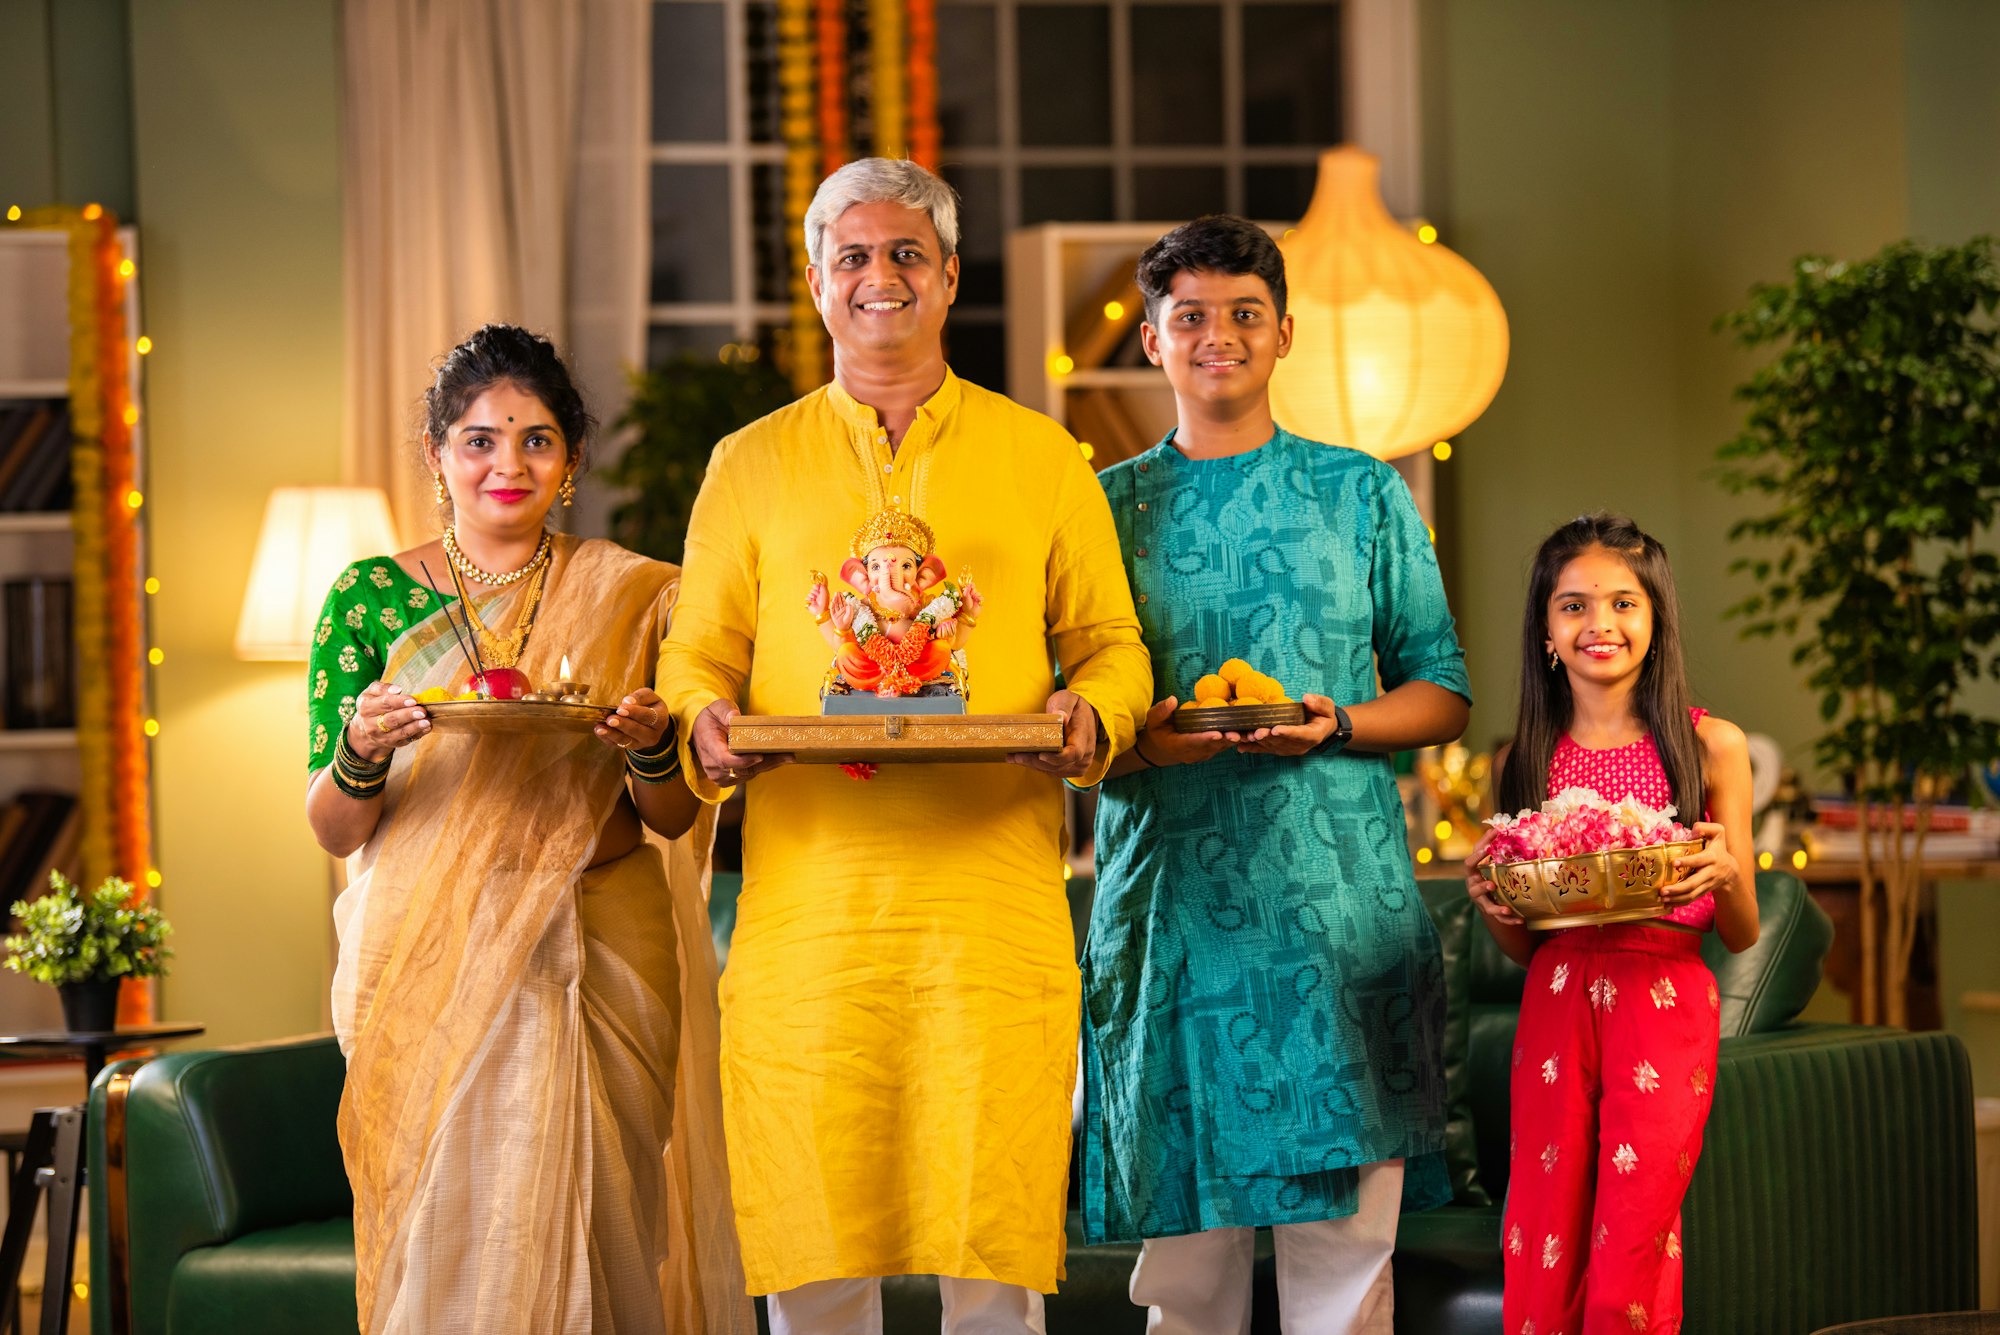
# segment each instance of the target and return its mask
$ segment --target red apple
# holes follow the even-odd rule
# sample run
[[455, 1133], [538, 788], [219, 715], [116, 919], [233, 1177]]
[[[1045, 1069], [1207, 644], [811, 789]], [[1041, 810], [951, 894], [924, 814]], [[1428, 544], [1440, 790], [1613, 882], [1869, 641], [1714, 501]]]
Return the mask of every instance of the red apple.
[[533, 689], [531, 680], [523, 671], [509, 667], [492, 667], [481, 673], [470, 674], [461, 688], [461, 692], [472, 691], [484, 697], [499, 700], [518, 699]]

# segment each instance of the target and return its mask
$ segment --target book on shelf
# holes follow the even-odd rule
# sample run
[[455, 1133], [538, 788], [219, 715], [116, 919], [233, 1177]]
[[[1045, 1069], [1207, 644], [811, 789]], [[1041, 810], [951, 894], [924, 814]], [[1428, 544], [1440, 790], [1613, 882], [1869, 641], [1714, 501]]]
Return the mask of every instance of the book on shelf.
[[[77, 800], [72, 794], [50, 791], [30, 791], [19, 794], [0, 816], [0, 897], [0, 903], [10, 904], [19, 899], [35, 898], [47, 889], [45, 863], [50, 863], [65, 833], [65, 827], [77, 813]], [[67, 856], [74, 858], [74, 849]]]
[[0, 497], [10, 490], [36, 453], [39, 443], [46, 434], [58, 405], [46, 402], [30, 402], [12, 406], [0, 420]]
[[50, 409], [37, 435], [21, 449], [27, 456], [10, 478], [0, 481], [0, 511], [12, 513], [44, 512], [68, 508], [73, 491], [71, 437], [68, 406], [59, 404]]

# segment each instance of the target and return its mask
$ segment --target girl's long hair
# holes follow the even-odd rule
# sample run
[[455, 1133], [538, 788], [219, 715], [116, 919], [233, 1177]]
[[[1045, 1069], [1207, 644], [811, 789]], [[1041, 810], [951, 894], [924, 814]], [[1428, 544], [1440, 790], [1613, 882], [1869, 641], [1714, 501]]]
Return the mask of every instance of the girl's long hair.
[[[1683, 824], [1706, 818], [1700, 745], [1691, 716], [1691, 695], [1684, 664], [1677, 593], [1666, 549], [1626, 516], [1600, 511], [1564, 523], [1541, 546], [1534, 559], [1523, 622], [1518, 724], [1499, 780], [1499, 808], [1509, 813], [1538, 807], [1547, 797], [1548, 778], [1556, 747], [1571, 723], [1573, 700], [1566, 669], [1548, 666], [1548, 607], [1560, 574], [1569, 563], [1592, 548], [1602, 548], [1623, 561], [1637, 579], [1653, 606], [1653, 637], [1633, 695], [1634, 712], [1650, 733]], [[1600, 794], [1613, 802], [1624, 794]]]

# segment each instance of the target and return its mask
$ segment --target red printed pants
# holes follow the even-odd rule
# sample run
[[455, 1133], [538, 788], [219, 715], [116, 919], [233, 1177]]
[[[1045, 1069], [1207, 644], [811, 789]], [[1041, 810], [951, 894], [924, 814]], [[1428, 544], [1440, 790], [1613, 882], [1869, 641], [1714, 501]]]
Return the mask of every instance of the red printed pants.
[[1532, 956], [1517, 1033], [1511, 1080], [1511, 1175], [1504, 1221], [1504, 1335], [1675, 1335], [1681, 1322], [1682, 1250], [1680, 1208], [1701, 1147], [1715, 1075], [1720, 999], [1693, 932], [1628, 924], [1556, 931]]

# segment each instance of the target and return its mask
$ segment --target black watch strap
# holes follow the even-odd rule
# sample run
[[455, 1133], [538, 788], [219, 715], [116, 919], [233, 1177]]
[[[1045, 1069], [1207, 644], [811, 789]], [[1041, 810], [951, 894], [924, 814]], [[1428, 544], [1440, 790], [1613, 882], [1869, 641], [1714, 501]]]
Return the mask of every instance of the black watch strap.
[[1352, 738], [1353, 731], [1350, 717], [1344, 708], [1336, 704], [1333, 708], [1336, 729], [1314, 748], [1311, 754], [1337, 754], [1345, 750]]

